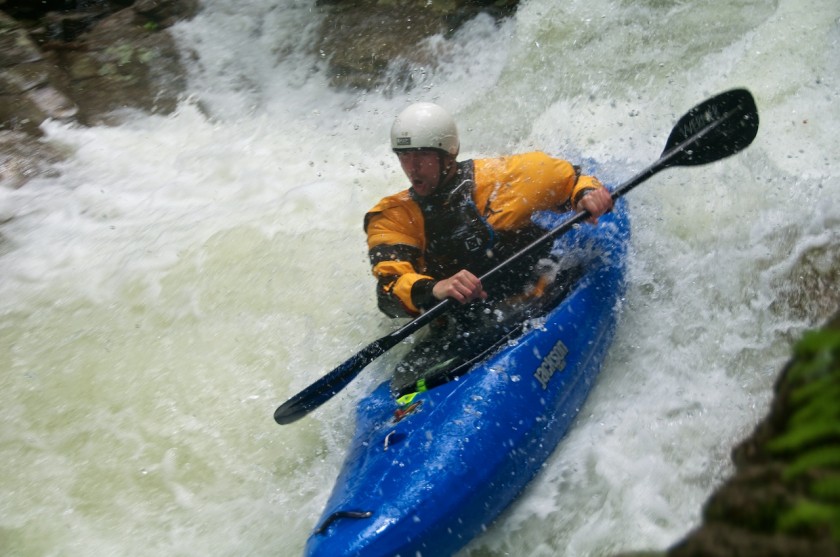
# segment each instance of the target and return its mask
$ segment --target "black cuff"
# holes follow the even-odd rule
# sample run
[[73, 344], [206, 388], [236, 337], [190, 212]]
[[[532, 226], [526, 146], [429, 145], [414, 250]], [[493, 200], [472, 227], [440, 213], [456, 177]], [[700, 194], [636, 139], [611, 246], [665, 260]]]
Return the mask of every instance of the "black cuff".
[[573, 202], [576, 208], [577, 205], [583, 197], [592, 191], [593, 191], [597, 188], [590, 187], [586, 187], [577, 192], [574, 197]]
[[412, 285], [411, 294], [411, 299], [414, 306], [420, 309], [427, 309], [435, 305], [438, 301], [434, 296], [432, 292], [436, 281], [429, 279], [419, 279]]

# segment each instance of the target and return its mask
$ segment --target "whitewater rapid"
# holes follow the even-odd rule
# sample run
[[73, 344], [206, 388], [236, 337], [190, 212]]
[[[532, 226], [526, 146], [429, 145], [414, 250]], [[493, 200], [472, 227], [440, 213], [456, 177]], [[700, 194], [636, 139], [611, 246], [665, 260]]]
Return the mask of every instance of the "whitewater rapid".
[[595, 389], [574, 428], [521, 499], [461, 556], [593, 556], [669, 546], [699, 523], [701, 504], [732, 470], [728, 452], [765, 415], [774, 379], [794, 338], [836, 310], [840, 207], [840, 6], [833, 0], [711, 1], [706, 3], [524, 0], [516, 16], [498, 25], [481, 16], [450, 38], [435, 37], [426, 45], [440, 66], [415, 69], [420, 86], [410, 91], [341, 92], [329, 89], [325, 61], [310, 49], [319, 22], [315, 1], [205, 0], [199, 16], [174, 28], [189, 68], [190, 88], [176, 113], [165, 117], [135, 114], [118, 127], [82, 128], [48, 121], [45, 139], [70, 154], [50, 176], [33, 180], [18, 190], [0, 186], [0, 349], [0, 547], [5, 555], [298, 555], [321, 512], [351, 436], [353, 404], [387, 374], [392, 354], [371, 366], [346, 390], [304, 420], [281, 428], [271, 420], [274, 408], [395, 325], [377, 312], [360, 219], [379, 198], [407, 186], [386, 139], [393, 116], [416, 99], [439, 102], [455, 113], [462, 134], [462, 159], [538, 149], [574, 160], [615, 185], [656, 160], [677, 117], [706, 97], [737, 86], [753, 91], [762, 122], [755, 144], [737, 156], [707, 167], [666, 170], [628, 195], [633, 230], [629, 284], [617, 337]]

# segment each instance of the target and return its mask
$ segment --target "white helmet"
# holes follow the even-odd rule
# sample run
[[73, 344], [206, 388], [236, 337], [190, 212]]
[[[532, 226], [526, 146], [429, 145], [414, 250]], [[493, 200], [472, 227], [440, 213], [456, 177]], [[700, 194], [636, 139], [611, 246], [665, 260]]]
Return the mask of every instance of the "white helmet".
[[395, 120], [391, 130], [391, 146], [394, 151], [420, 149], [436, 149], [454, 156], [459, 153], [459, 141], [457, 129], [454, 121], [447, 111], [434, 103], [420, 102], [411, 105], [402, 111]]

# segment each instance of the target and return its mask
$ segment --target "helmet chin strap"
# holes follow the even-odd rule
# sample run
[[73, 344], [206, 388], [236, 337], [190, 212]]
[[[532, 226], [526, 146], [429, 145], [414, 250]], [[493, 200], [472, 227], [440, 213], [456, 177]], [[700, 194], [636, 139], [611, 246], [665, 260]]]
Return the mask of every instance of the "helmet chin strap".
[[[433, 190], [433, 191], [437, 190], [440, 186], [444, 184], [449, 175], [450, 170], [455, 163], [454, 159], [450, 159], [448, 155], [442, 152], [438, 152], [439, 168], [439, 173], [438, 182]], [[451, 161], [448, 164], [447, 161]]]

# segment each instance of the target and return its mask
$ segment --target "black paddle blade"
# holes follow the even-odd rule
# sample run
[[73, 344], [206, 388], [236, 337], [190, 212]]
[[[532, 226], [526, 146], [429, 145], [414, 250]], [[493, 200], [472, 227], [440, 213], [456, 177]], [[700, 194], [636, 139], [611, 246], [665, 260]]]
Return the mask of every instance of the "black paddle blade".
[[666, 154], [673, 149], [683, 147], [683, 143], [691, 141], [668, 165], [690, 166], [706, 164], [735, 154], [751, 144], [758, 132], [759, 120], [756, 104], [750, 92], [745, 89], [735, 89], [720, 94], [694, 107], [679, 120], [668, 139], [664, 152]]
[[387, 350], [391, 346], [383, 346], [383, 341], [380, 340], [369, 345], [320, 379], [278, 407], [274, 414], [274, 418], [277, 423], [283, 425], [291, 423], [301, 418], [331, 398], [353, 380], [364, 367]]

